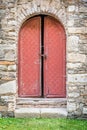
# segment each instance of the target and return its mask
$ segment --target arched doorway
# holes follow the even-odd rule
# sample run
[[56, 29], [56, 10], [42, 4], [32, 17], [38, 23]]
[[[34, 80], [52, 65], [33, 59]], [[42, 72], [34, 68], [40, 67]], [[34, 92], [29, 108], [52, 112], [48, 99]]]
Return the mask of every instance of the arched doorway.
[[21, 28], [19, 35], [19, 65], [18, 67], [19, 95], [21, 97], [65, 97], [66, 93], [65, 90], [65, 52], [66, 48], [65, 43], [65, 33], [63, 28], [61, 24], [55, 19], [50, 16], [42, 15], [38, 16], [36, 16], [31, 18], [25, 22]]

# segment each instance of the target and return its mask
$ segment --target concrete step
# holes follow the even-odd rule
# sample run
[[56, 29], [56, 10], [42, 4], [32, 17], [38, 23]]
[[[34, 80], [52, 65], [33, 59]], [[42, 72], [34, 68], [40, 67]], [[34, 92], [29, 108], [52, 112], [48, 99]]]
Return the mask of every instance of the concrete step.
[[61, 108], [59, 107], [64, 108], [66, 108], [66, 104], [67, 104], [66, 98], [17, 98], [16, 103], [17, 104], [16, 108], [23, 108], [21, 107], [25, 108], [29, 108], [31, 107], [38, 108]]
[[15, 117], [18, 118], [56, 118], [67, 117], [67, 112], [66, 108], [18, 108], [20, 109], [16, 109], [15, 112]]

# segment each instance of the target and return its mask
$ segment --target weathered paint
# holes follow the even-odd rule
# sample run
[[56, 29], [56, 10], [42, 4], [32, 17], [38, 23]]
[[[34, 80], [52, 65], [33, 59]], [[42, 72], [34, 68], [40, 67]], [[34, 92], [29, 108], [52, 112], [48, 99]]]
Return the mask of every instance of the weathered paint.
[[[38, 16], [33, 18], [32, 18], [25, 23], [22, 27], [20, 32], [19, 47], [19, 95], [23, 97], [39, 97], [43, 95], [45, 97], [65, 97], [65, 33], [63, 28], [59, 22], [53, 18], [52, 17], [44, 16], [44, 31], [44, 35], [43, 35], [42, 34], [41, 27], [41, 18], [43, 17]], [[43, 37], [44, 54], [41, 54], [41, 44], [40, 44], [42, 40], [39, 38], [43, 38], [42, 37], [43, 36]], [[44, 59], [43, 64], [44, 62], [43, 69], [44, 70], [42, 73], [42, 66], [40, 62], [43, 56], [47, 56]], [[42, 80], [41, 80], [41, 76], [44, 75]], [[42, 83], [44, 83], [43, 86], [43, 88], [42, 87]], [[43, 79], [43, 82], [40, 81], [42, 81]]]
[[[19, 36], [19, 96], [24, 97], [35, 96], [39, 96], [41, 95], [40, 88], [40, 62], [39, 55], [38, 55], [40, 52], [40, 17], [36, 17], [32, 18], [25, 22], [21, 29]], [[37, 63], [38, 61], [38, 65]]]
[[47, 59], [45, 60], [44, 67], [44, 77], [45, 87], [44, 85], [45, 90], [44, 91], [45, 97], [65, 97], [65, 52], [66, 48], [65, 47], [65, 33], [63, 28], [59, 22], [51, 17], [47, 16], [49, 17], [45, 17], [44, 34], [45, 54], [47, 55]]

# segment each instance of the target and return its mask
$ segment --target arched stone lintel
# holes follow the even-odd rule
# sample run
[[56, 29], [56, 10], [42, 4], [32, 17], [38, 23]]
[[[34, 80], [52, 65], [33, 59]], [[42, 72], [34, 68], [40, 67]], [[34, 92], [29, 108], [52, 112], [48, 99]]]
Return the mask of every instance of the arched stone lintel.
[[22, 6], [22, 7], [21, 9], [18, 5], [17, 8], [17, 17], [16, 15], [17, 23], [17, 31], [16, 29], [17, 33], [18, 33], [22, 25], [25, 21], [31, 17], [33, 17], [33, 16], [42, 14], [49, 15], [57, 19], [61, 24], [64, 28], [66, 31], [66, 14], [65, 7], [61, 7], [61, 4], [59, 8], [58, 6], [58, 9], [54, 7], [52, 8], [50, 8], [50, 4], [48, 8], [48, 5], [46, 8], [44, 5], [44, 8], [38, 7], [32, 8], [34, 7], [29, 7], [28, 5], [26, 6]]

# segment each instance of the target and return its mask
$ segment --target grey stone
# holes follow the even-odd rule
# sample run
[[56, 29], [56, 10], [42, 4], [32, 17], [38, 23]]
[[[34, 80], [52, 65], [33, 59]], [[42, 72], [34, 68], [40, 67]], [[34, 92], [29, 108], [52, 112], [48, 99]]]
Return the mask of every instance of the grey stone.
[[4, 51], [0, 49], [0, 59], [3, 59], [5, 56]]
[[40, 118], [40, 109], [38, 108], [19, 108], [21, 109], [16, 109], [15, 112], [15, 117], [18, 118]]
[[45, 118], [43, 117], [48, 118], [48, 117], [51, 118], [55, 117], [53, 118], [63, 117], [67, 117], [67, 112], [65, 108], [18, 108], [20, 109], [16, 109], [15, 112], [15, 117], [20, 118], [41, 118], [39, 117]]
[[79, 37], [77, 36], [70, 36], [68, 39], [68, 51], [74, 51], [75, 52], [79, 50], [78, 45], [79, 41]]
[[86, 55], [85, 54], [73, 53], [69, 53], [67, 57], [67, 60], [70, 62], [76, 62], [79, 63], [77, 62], [85, 63], [86, 59]]
[[71, 97], [76, 98], [80, 96], [80, 94], [76, 92], [71, 92], [73, 93], [69, 93], [68, 96]]
[[63, 117], [67, 117], [67, 113], [66, 108], [41, 108], [41, 117], [48, 118], [56, 118]]
[[81, 110], [77, 109], [78, 110], [74, 111], [74, 114], [79, 117], [79, 115], [80, 117], [82, 113]]
[[86, 12], [87, 14], [87, 7], [85, 7], [84, 5], [79, 7], [79, 12], [80, 12], [83, 13], [81, 12], [85, 13]]
[[16, 32], [9, 32], [8, 35], [11, 36], [16, 36]]
[[74, 25], [74, 20], [72, 19], [73, 20], [68, 20], [67, 26], [70, 27]]
[[16, 69], [16, 65], [10, 65], [9, 67], [8, 65], [8, 70], [13, 71], [17, 70]]
[[10, 20], [8, 23], [8, 25], [16, 25], [17, 22], [13, 20]]
[[79, 45], [79, 51], [86, 55], [87, 55], [87, 44], [82, 45], [84, 44], [83, 43]]
[[6, 95], [15, 94], [16, 92], [16, 81], [14, 80], [15, 81], [11, 81], [0, 85], [0, 95]]
[[0, 49], [5, 50], [3, 51], [10, 50], [16, 49], [16, 45], [14, 44], [11, 45], [11, 43], [7, 44], [7, 41], [5, 41], [3, 42], [5, 43], [0, 45]]
[[68, 101], [67, 106], [67, 108], [68, 112], [72, 112], [76, 110], [77, 108], [76, 103], [69, 103]]
[[5, 55], [5, 60], [12, 61], [16, 60], [15, 59], [15, 54], [14, 50], [9, 50]]
[[87, 114], [87, 106], [85, 107], [83, 107], [83, 114]]
[[16, 72], [11, 72], [5, 71], [1, 71], [0, 76], [2, 80], [7, 81], [15, 79], [16, 75]]
[[68, 74], [68, 82], [77, 83], [87, 83], [87, 74]]
[[67, 67], [70, 69], [76, 69], [81, 67], [82, 65], [82, 63], [67, 63]]
[[5, 65], [0, 65], [0, 70], [5, 71], [7, 70], [7, 66]]
[[68, 30], [69, 33], [74, 34], [82, 34], [83, 32], [83, 34], [87, 33], [87, 29], [84, 27], [69, 27]]
[[2, 39], [0, 39], [0, 45], [2, 43]]
[[70, 5], [72, 6], [69, 6], [67, 10], [70, 12], [76, 11], [75, 10], [75, 5]]

